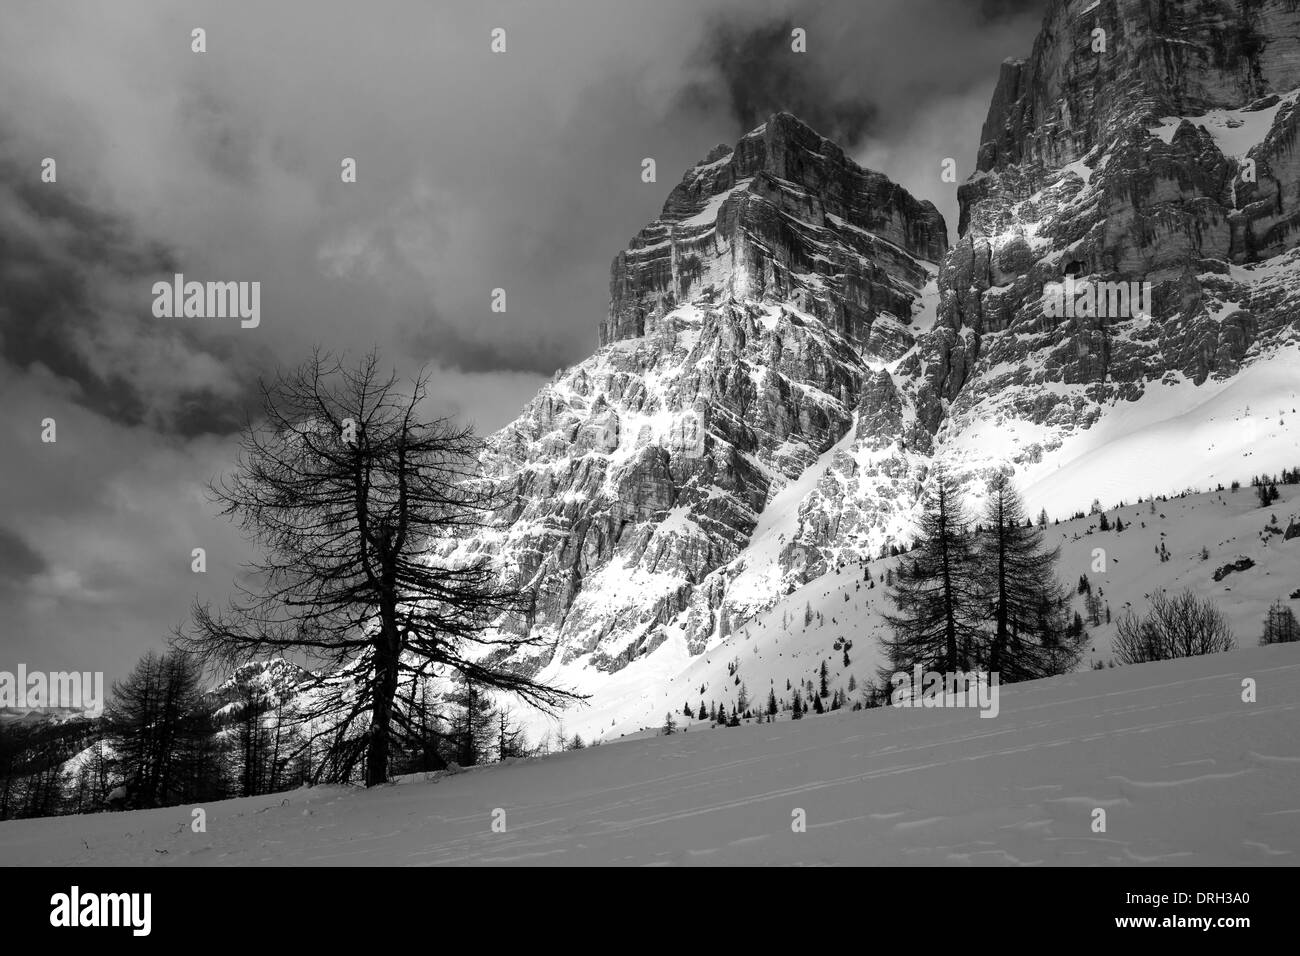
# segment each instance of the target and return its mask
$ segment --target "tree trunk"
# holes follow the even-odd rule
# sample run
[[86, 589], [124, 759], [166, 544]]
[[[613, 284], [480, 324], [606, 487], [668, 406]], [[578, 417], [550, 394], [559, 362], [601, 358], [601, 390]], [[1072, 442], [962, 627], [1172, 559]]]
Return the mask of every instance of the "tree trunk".
[[1005, 513], [1000, 490], [996, 510], [997, 524], [998, 570], [997, 584], [998, 590], [997, 598], [998, 602], [995, 635], [990, 656], [990, 672], [997, 672], [1000, 666], [1002, 654], [1008, 639], [1008, 626], [1006, 557], [1007, 551]]
[[945, 669], [951, 671], [957, 670], [957, 660], [958, 654], [956, 637], [955, 602], [950, 564], [948, 533], [949, 529], [946, 498], [941, 493], [940, 504], [942, 577], [945, 618], [945, 647], [947, 658]]
[[368, 745], [365, 783], [367, 787], [376, 786], [387, 782], [392, 710], [398, 683], [398, 636], [395, 618], [386, 614], [376, 649], [375, 662], [376, 672], [372, 718]]

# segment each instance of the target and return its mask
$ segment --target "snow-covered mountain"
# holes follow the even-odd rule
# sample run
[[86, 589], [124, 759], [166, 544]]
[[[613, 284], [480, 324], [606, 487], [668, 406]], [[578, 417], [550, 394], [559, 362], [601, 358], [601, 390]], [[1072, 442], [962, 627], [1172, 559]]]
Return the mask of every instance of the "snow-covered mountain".
[[[613, 671], [658, 647], [675, 628], [697, 652], [752, 611], [724, 606], [740, 575], [760, 575], [754, 606], [771, 602], [772, 574], [795, 583], [824, 572], [830, 555], [845, 546], [873, 548], [903, 532], [913, 491], [914, 455], [896, 442], [927, 450], [930, 436], [902, 400], [887, 369], [915, 350], [916, 339], [934, 320], [936, 262], [947, 248], [942, 217], [882, 176], [864, 170], [790, 114], [777, 114], [730, 149], [721, 146], [685, 175], [655, 220], [613, 261], [610, 313], [601, 328], [602, 347], [592, 358], [557, 376], [513, 423], [492, 437], [484, 465], [516, 502], [500, 515], [498, 534], [478, 538], [468, 547], [490, 551], [535, 596], [530, 626], [555, 640], [562, 660], [586, 656], [602, 670]], [[835, 492], [800, 483], [819, 474], [832, 451], [871, 470], [851, 505], [818, 510], [808, 496]], [[753, 544], [772, 517], [807, 506], [808, 545], [790, 541], [760, 556]]]
[[[1287, 2], [1170, 4], [1120, 0], [1053, 0], [1030, 59], [1003, 63], [973, 174], [961, 188], [960, 238], [950, 251], [940, 215], [788, 114], [776, 114], [730, 149], [721, 145], [682, 177], [662, 211], [613, 261], [610, 305], [596, 354], [548, 383], [517, 420], [493, 436], [483, 464], [515, 503], [500, 513], [495, 533], [461, 544], [466, 553], [488, 553], [534, 598], [528, 625], [549, 647], [519, 664], [604, 697], [656, 695], [702, 655], [734, 656], [742, 632], [770, 626], [781, 602], [802, 608], [822, 577], [909, 538], [928, 469], [942, 460], [964, 476], [974, 504], [989, 473], [1011, 470], [1032, 509], [1065, 518], [1099, 497], [1106, 505], [1278, 471], [1300, 462], [1296, 391], [1300, 386], [1300, 232], [1300, 166], [1294, 148], [1300, 86], [1300, 9]], [[1099, 284], [1135, 283], [1128, 304]], [[1065, 315], [1053, 293], [1066, 281], [1073, 297]], [[1099, 308], [1073, 304], [1088, 288], [1101, 293]], [[619, 672], [636, 662], [637, 677], [617, 692]]]
[[238, 716], [242, 708], [255, 704], [260, 708], [272, 709], [283, 702], [292, 700], [315, 686], [313, 674], [298, 665], [282, 658], [272, 658], [248, 663], [238, 667], [222, 682], [208, 692], [211, 710], [218, 720]]

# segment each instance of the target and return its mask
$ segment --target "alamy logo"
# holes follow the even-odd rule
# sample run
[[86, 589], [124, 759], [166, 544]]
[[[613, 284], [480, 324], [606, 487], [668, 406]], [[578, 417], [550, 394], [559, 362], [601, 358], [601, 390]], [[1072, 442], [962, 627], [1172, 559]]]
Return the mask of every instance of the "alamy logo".
[[921, 665], [916, 665], [911, 673], [902, 671], [894, 673], [890, 679], [892, 687], [891, 704], [896, 707], [953, 708], [971, 707], [980, 709], [980, 718], [995, 718], [999, 712], [999, 674], [979, 671], [943, 673], [934, 671], [922, 671]]
[[61, 928], [96, 927], [130, 927], [136, 937], [149, 936], [151, 929], [151, 893], [81, 893], [78, 886], [73, 885], [69, 893], [56, 893], [51, 898], [50, 926]]
[[239, 317], [243, 328], [256, 328], [260, 323], [260, 281], [201, 282], [185, 281], [184, 274], [175, 274], [171, 283], [163, 280], [154, 283], [152, 289], [154, 297], [153, 315], [158, 318], [216, 318]]
[[1152, 288], [1150, 282], [1123, 282], [1079, 281], [1072, 275], [1067, 275], [1062, 283], [1048, 283], [1043, 290], [1043, 314], [1050, 318], [1096, 317], [1101, 318], [1152, 318]]
[[0, 670], [0, 710], [15, 709], [23, 711], [48, 709], [61, 710], [73, 709], [83, 711], [94, 717], [102, 716], [104, 703], [103, 672], [54, 672], [28, 671], [25, 664], [19, 664], [17, 673]]

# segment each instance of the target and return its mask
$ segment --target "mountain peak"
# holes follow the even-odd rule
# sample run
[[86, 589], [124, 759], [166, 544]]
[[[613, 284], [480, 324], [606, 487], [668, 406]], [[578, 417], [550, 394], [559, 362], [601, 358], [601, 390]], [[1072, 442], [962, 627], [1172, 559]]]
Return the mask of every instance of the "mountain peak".
[[727, 296], [776, 302], [793, 301], [854, 341], [867, 342], [875, 318], [885, 312], [906, 318], [917, 289], [929, 278], [917, 261], [936, 263], [947, 251], [946, 225], [933, 203], [920, 201], [882, 174], [860, 167], [838, 147], [791, 113], [779, 112], [741, 138], [734, 147], [716, 147], [672, 189], [658, 218], [643, 228], [612, 264], [610, 311], [601, 329], [601, 344], [644, 335], [656, 320], [683, 302]]
[[696, 163], [696, 168], [703, 166], [709, 165], [729, 155], [733, 152], [733, 148], [727, 144], [718, 144], [707, 154], [705, 158]]

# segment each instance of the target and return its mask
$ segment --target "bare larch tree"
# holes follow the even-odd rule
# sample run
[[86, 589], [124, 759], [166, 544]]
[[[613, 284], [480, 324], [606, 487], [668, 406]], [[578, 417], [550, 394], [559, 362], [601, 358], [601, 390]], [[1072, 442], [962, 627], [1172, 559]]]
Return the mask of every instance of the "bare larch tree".
[[536, 642], [507, 624], [518, 619], [524, 604], [517, 593], [500, 582], [485, 554], [469, 557], [455, 545], [483, 533], [500, 503], [496, 490], [476, 473], [481, 442], [472, 431], [445, 418], [422, 419], [428, 373], [402, 384], [395, 373], [382, 372], [373, 351], [353, 366], [318, 353], [300, 367], [262, 385], [263, 415], [246, 426], [237, 467], [210, 485], [212, 496], [263, 552], [223, 612], [196, 603], [193, 627], [178, 634], [179, 641], [210, 664], [236, 664], [271, 655], [303, 655], [316, 664], [320, 678], [297, 715], [310, 729], [307, 746], [322, 738], [327, 743], [315, 776], [345, 780], [363, 760], [366, 786], [386, 782], [391, 751], [398, 740], [418, 733], [416, 693], [428, 677], [454, 677], [514, 695], [549, 712], [577, 696], [531, 679], [501, 663], [514, 651]]

